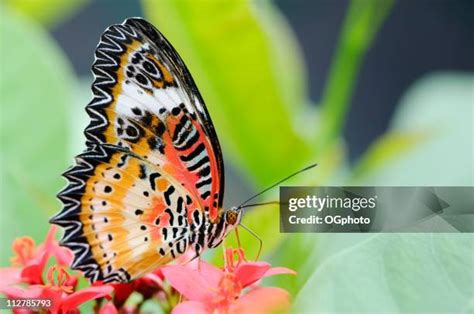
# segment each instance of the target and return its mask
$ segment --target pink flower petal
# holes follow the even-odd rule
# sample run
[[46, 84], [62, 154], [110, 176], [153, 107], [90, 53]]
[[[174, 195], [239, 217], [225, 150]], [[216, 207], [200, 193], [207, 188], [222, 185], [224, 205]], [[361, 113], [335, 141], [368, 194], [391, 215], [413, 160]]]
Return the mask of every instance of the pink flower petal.
[[196, 268], [193, 268], [198, 271], [203, 278], [207, 281], [209, 285], [213, 287], [217, 287], [223, 275], [223, 271], [220, 269], [204, 261], [200, 261], [199, 264], [196, 264]]
[[212, 291], [218, 288], [210, 286], [209, 284], [197, 270], [193, 270], [187, 267], [180, 265], [170, 265], [162, 268], [162, 272], [171, 285], [188, 299], [192, 301], [199, 301], [206, 302], [211, 300], [216, 294]]
[[73, 253], [68, 249], [64, 247], [59, 246], [58, 242], [55, 239], [55, 234], [57, 230], [57, 226], [53, 225], [50, 229], [45, 239], [44, 244], [40, 245], [38, 252], [45, 252], [48, 259], [50, 255], [55, 257], [58, 265], [69, 266], [72, 261], [73, 257]]
[[209, 314], [211, 313], [211, 309], [210, 309], [203, 303], [195, 301], [187, 301], [181, 303], [174, 307], [172, 314], [187, 314], [191, 313], [196, 314]]
[[113, 304], [114, 303], [109, 302], [101, 308], [99, 314], [118, 314], [118, 312], [116, 308]]
[[295, 271], [288, 268], [282, 267], [272, 267], [265, 273], [263, 277], [268, 277], [276, 275], [285, 274], [295, 275], [297, 274]]
[[290, 304], [289, 293], [282, 289], [273, 287], [263, 287], [254, 289], [238, 299], [237, 302], [231, 305], [229, 313], [234, 314], [246, 314], [244, 313], [261, 314], [283, 311], [289, 308]]
[[237, 282], [241, 284], [242, 288], [244, 288], [254, 283], [263, 277], [270, 268], [270, 264], [263, 262], [244, 262], [239, 264], [235, 272], [235, 277]]
[[15, 287], [14, 286], [8, 287], [3, 287], [0, 291], [3, 295], [4, 294], [10, 298], [39, 298], [42, 294], [42, 289], [40, 286], [34, 285], [36, 286], [31, 286], [26, 289]]
[[21, 282], [21, 269], [14, 267], [3, 267], [1, 268], [0, 269], [0, 279], [1, 277], [0, 284], [0, 292], [3, 287], [7, 287]]
[[105, 286], [95, 286], [89, 287], [79, 291], [73, 293], [64, 298], [61, 305], [61, 310], [66, 313], [70, 310], [77, 308], [81, 304], [86, 302], [90, 300], [96, 299], [108, 295], [113, 291], [113, 287], [103, 285]]

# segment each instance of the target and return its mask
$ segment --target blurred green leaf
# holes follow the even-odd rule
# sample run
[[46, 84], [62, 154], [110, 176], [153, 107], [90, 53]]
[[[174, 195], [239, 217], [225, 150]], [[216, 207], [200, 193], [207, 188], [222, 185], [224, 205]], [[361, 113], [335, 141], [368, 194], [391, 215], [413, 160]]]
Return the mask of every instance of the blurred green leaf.
[[429, 136], [423, 141], [418, 143], [409, 151], [388, 162], [376, 172], [367, 174], [364, 178], [364, 183], [371, 185], [418, 185], [441, 186], [474, 185], [474, 171], [473, 162], [474, 158], [473, 135], [473, 128], [474, 76], [469, 74], [436, 74], [423, 78], [412, 86], [402, 98], [401, 102], [391, 124], [390, 133], [395, 134], [412, 134], [411, 141], [416, 141], [417, 134], [425, 134], [429, 129]]
[[470, 234], [418, 234], [414, 235], [385, 234], [372, 236], [354, 246], [340, 251], [324, 261], [311, 276], [295, 300], [294, 311], [299, 313], [304, 312], [318, 313], [329, 312], [383, 312], [398, 313], [416, 312], [423, 313], [435, 312], [444, 313], [467, 313], [474, 310], [473, 304], [474, 287], [472, 283], [474, 267], [474, 259], [470, 258], [474, 249], [474, 236]]
[[5, 4], [9, 6], [11, 9], [23, 14], [40, 23], [48, 26], [52, 26], [66, 19], [75, 12], [89, 2], [89, 0], [40, 0], [5, 0]]
[[66, 109], [71, 103], [71, 86], [73, 82], [72, 72], [64, 56], [51, 38], [39, 26], [4, 8], [0, 22], [1, 54], [0, 98], [1, 118], [0, 128], [1, 156], [1, 212], [0, 227], [2, 231], [1, 243], [2, 249], [2, 264], [6, 263], [6, 257], [10, 255], [10, 244], [14, 237], [27, 234], [38, 240], [43, 238], [49, 225], [47, 219], [59, 206], [54, 196], [63, 184], [60, 174], [66, 168], [68, 117]]
[[417, 146], [422, 144], [429, 136], [430, 132], [419, 130], [421, 131], [408, 133], [390, 132], [383, 135], [372, 144], [367, 151], [358, 162], [353, 171], [352, 180], [357, 180], [365, 176], [369, 175], [393, 160], [415, 148]]
[[366, 0], [351, 0], [332, 62], [329, 75], [323, 93], [321, 104], [322, 104], [320, 133], [317, 138], [318, 152], [324, 151], [327, 145], [340, 136], [344, 124], [347, 111], [349, 107], [353, 91], [356, 85], [358, 73], [364, 58], [384, 20], [388, 15], [393, 5], [394, 0], [380, 0], [376, 1]]
[[312, 149], [295, 130], [292, 120], [307, 102], [300, 56], [296, 51], [295, 41], [285, 26], [281, 16], [269, 5], [263, 2], [229, 1], [203, 1], [197, 5], [192, 1], [157, 1], [143, 0], [145, 15], [168, 37], [185, 61], [194, 77], [210, 111], [223, 147], [228, 156], [239, 165], [244, 167], [259, 183], [269, 183], [295, 169], [307, 161]]
[[[393, 312], [468, 312], [474, 310], [473, 288], [472, 284], [474, 259], [470, 258], [474, 247], [474, 236], [469, 234], [410, 234], [350, 235], [346, 234], [336, 235], [315, 235], [316, 239], [306, 247], [309, 252], [314, 251], [300, 268], [303, 276], [308, 276], [308, 269], [314, 271], [296, 299], [295, 311], [334, 312], [366, 312], [383, 310]], [[403, 97], [388, 134], [372, 147], [356, 169], [356, 173], [362, 176], [363, 183], [369, 185], [471, 185], [473, 177], [472, 121], [473, 75], [457, 74], [438, 74], [420, 80]], [[293, 242], [293, 246], [305, 247]], [[307, 238], [312, 235], [298, 235]], [[302, 281], [296, 281], [297, 287]]]

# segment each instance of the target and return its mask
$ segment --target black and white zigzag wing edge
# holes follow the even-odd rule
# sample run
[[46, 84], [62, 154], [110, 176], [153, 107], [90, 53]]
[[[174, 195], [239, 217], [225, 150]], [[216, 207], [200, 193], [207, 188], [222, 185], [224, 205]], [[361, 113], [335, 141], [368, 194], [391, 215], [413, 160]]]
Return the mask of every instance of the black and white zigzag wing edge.
[[96, 165], [101, 162], [105, 162], [109, 159], [111, 152], [106, 146], [100, 145], [96, 145], [93, 149], [85, 152], [79, 155], [75, 158], [76, 164], [65, 172], [63, 176], [68, 180], [68, 184], [64, 189], [59, 192], [57, 196], [63, 204], [63, 208], [60, 212], [50, 219], [50, 222], [60, 226], [64, 228], [64, 233], [60, 243], [63, 246], [71, 249], [74, 254], [74, 259], [71, 268], [83, 271], [85, 276], [94, 281], [102, 279], [102, 273], [100, 268], [94, 260], [91, 253], [91, 248], [83, 234], [83, 226], [79, 219], [79, 215], [81, 210], [81, 198], [84, 192], [88, 177], [93, 173]]

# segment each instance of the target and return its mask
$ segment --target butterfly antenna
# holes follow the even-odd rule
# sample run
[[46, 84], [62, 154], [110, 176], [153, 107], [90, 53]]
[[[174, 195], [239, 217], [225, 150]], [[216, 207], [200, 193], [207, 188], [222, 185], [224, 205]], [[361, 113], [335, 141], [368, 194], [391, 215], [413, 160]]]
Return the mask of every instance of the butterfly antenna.
[[245, 201], [237, 207], [238, 209], [243, 208], [245, 208], [243, 206], [248, 203], [248, 202], [261, 195], [275, 187], [282, 183], [299, 174], [303, 172], [311, 169], [317, 166], [318, 164], [316, 163], [299, 170], [284, 178], [268, 187], [259, 193], [251, 197]]
[[263, 242], [261, 238], [249, 228], [243, 224], [242, 223], [238, 224], [247, 231], [259, 241], [259, 249], [256, 258], [256, 260], [257, 262], [260, 256], [263, 245]]
[[241, 209], [246, 208], [259, 206], [272, 205], [278, 205], [281, 203], [278, 201], [270, 201], [266, 202], [258, 203], [249, 204], [241, 206], [238, 207]]

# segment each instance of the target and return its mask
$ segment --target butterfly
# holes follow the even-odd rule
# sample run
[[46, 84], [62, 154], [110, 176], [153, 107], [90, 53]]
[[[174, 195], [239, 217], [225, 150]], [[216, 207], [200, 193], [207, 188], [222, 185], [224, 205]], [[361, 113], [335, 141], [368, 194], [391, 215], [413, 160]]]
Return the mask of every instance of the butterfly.
[[91, 120], [85, 131], [87, 149], [75, 158], [75, 164], [63, 174], [69, 184], [57, 195], [64, 208], [49, 221], [64, 228], [64, 234], [60, 243], [74, 252], [72, 268], [83, 272], [90, 281], [127, 282], [140, 277], [192, 250], [198, 257], [205, 249], [217, 247], [229, 232], [241, 222], [241, 211], [234, 208], [223, 211], [224, 167], [220, 145], [208, 111], [189, 71], [176, 51], [164, 36], [151, 24], [140, 18], [131, 18], [118, 25], [113, 25], [105, 30], [96, 49], [92, 71], [95, 79], [92, 85], [93, 99], [85, 108]]

